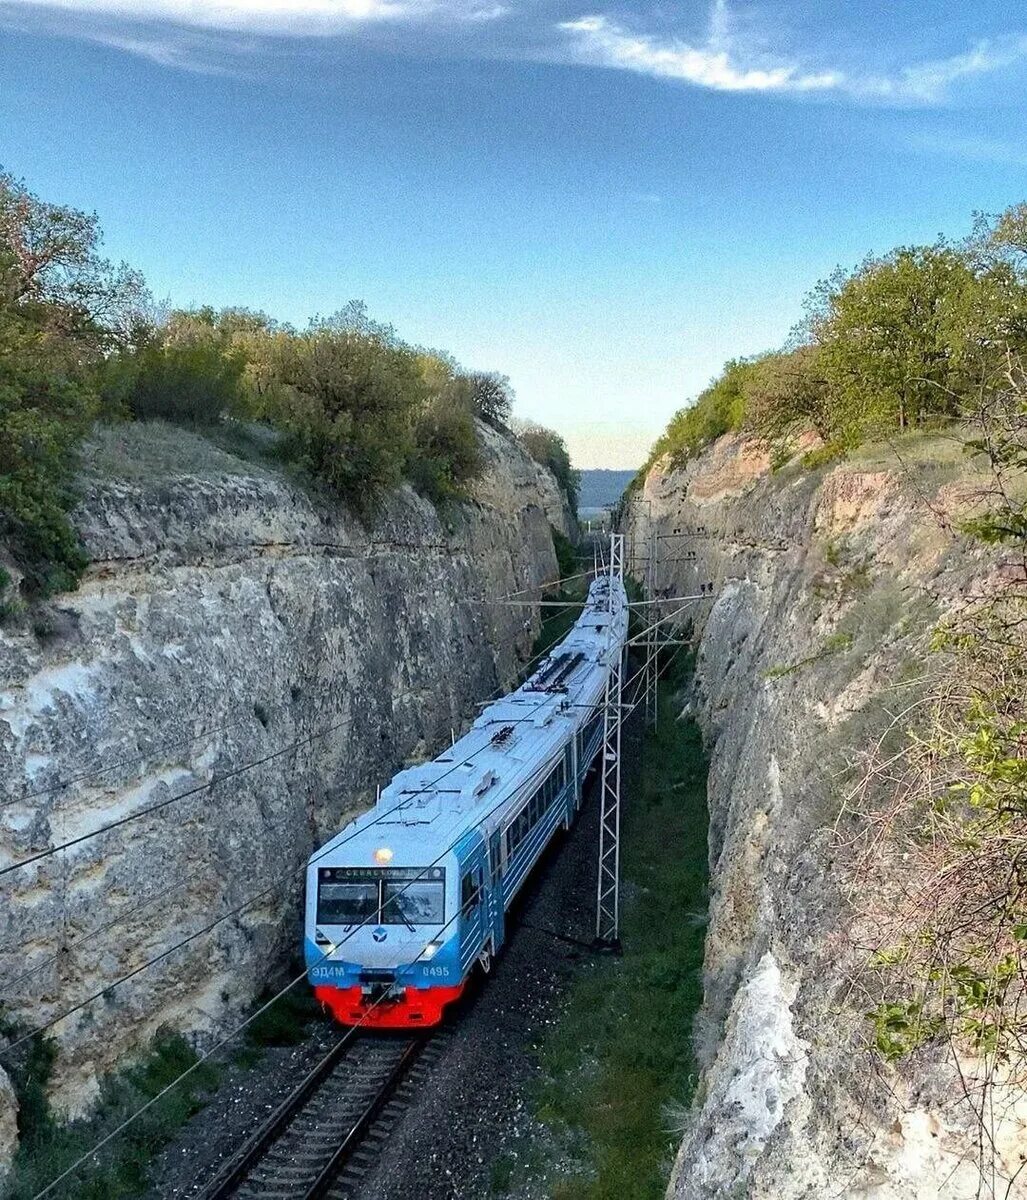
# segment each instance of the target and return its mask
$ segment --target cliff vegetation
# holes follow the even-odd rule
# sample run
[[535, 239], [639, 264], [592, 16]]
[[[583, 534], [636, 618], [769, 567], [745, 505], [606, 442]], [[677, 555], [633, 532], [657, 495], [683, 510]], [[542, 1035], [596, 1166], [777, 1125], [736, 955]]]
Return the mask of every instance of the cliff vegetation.
[[[493, 371], [466, 371], [447, 353], [410, 345], [355, 300], [328, 317], [315, 316], [303, 330], [247, 308], [171, 310], [154, 303], [140, 273], [104, 258], [98, 217], [40, 199], [12, 175], [0, 173], [0, 544], [8, 549], [7, 568], [0, 563], [0, 616], [29, 598], [75, 587], [87, 560], [68, 515], [75, 502], [75, 479], [81, 443], [95, 423], [162, 419], [277, 459], [366, 515], [405, 480], [438, 505], [467, 499], [470, 482], [481, 475], [485, 458], [476, 420], [506, 431], [514, 395], [507, 378]], [[537, 461], [554, 470], [573, 505], [576, 483], [562, 438], [534, 425], [523, 432], [522, 445]]]
[[934, 429], [962, 418], [968, 400], [1002, 387], [1009, 368], [1027, 349], [1027, 203], [994, 218], [977, 217], [972, 233], [958, 245], [941, 239], [930, 245], [899, 247], [884, 255], [868, 257], [850, 273], [840, 268], [816, 286], [805, 301], [805, 315], [783, 349], [730, 361], [695, 401], [675, 414], [635, 481], [637, 486], [654, 463], [663, 458], [678, 467], [726, 432], [746, 432], [767, 441], [777, 465], [804, 451], [804, 463], [812, 467], [842, 456], [861, 444], [906, 431]]

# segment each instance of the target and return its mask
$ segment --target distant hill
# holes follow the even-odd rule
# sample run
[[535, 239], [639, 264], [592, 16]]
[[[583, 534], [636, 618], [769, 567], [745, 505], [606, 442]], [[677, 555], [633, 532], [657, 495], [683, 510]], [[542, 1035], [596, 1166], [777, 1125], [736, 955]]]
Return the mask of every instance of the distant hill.
[[608, 508], [616, 503], [635, 474], [635, 470], [618, 470], [594, 469], [580, 471], [580, 487], [578, 505], [580, 511]]

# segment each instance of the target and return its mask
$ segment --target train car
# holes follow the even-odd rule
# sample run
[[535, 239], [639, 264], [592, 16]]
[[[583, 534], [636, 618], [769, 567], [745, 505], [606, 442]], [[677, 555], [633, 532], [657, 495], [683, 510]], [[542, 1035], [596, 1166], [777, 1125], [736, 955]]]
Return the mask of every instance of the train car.
[[600, 753], [603, 737], [603, 697], [611, 664], [624, 652], [628, 620], [627, 598], [620, 579], [603, 575], [591, 584], [583, 611], [570, 632], [516, 691], [484, 708], [467, 734], [434, 760], [398, 773], [374, 805], [309, 858], [306, 880], [305, 961], [316, 996], [342, 1024], [392, 1028], [436, 1025], [446, 1006], [460, 996], [476, 963], [486, 973], [505, 940], [508, 907], [557, 830], [569, 828], [582, 802], [584, 778]]

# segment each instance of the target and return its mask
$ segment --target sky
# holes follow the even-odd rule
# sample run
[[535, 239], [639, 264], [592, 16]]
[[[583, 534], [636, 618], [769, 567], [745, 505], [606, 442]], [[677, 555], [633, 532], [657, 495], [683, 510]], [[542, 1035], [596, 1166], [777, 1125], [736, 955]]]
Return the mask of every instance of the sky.
[[155, 294], [175, 305], [247, 305], [300, 325], [358, 298], [410, 342], [445, 349], [469, 368], [499, 370], [513, 381], [518, 417], [544, 422], [564, 435], [578, 467], [636, 467], [672, 413], [695, 397], [728, 358], [778, 347], [801, 316], [803, 294], [838, 265], [852, 267], [868, 253], [967, 232], [973, 211], [997, 212], [1027, 196], [1027, 13], [1013, 0], [649, 0], [0, 0], [0, 163], [42, 196], [99, 213], [109, 256], [141, 268]]

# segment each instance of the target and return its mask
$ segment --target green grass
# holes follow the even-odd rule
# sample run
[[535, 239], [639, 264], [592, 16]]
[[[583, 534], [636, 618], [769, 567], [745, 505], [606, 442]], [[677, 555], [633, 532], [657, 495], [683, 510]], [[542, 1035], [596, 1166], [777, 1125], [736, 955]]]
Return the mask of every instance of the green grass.
[[[19, 1098], [19, 1145], [11, 1187], [4, 1200], [28, 1200], [197, 1061], [196, 1054], [181, 1035], [161, 1031], [139, 1063], [116, 1072], [102, 1081], [100, 1101], [88, 1119], [62, 1124], [51, 1110], [45, 1094], [54, 1059], [53, 1044], [38, 1038], [28, 1044], [11, 1075]], [[140, 1195], [146, 1188], [148, 1169], [153, 1158], [188, 1120], [204, 1106], [219, 1082], [219, 1071], [205, 1062], [113, 1140], [108, 1150], [56, 1190], [59, 1200], [112, 1200]], [[289, 991], [252, 1021], [234, 1057], [237, 1066], [251, 1068], [259, 1064], [267, 1047], [296, 1045], [308, 1035], [310, 1022], [319, 1016], [319, 1008], [309, 989]]]
[[[305, 1040], [309, 1033], [309, 1023], [321, 1017], [320, 1005], [310, 988], [300, 984], [281, 995], [270, 1006], [251, 1021], [246, 1030], [246, 1041], [250, 1046], [259, 1047], [296, 1045]], [[258, 1002], [258, 1006], [267, 1002], [267, 995]]]
[[702, 970], [707, 902], [707, 852], [706, 763], [696, 725], [678, 720], [670, 682], [660, 689], [658, 732], [646, 736], [641, 771], [627, 784], [622, 846], [622, 957], [594, 959], [574, 982], [565, 1015], [543, 1043], [540, 1056], [546, 1079], [538, 1097], [539, 1114], [560, 1132], [577, 1168], [559, 1184], [553, 1194], [560, 1200], [659, 1200], [664, 1194], [677, 1137], [670, 1129], [666, 1110], [690, 1101], [695, 1069], [692, 1046], [692, 1022], [702, 1000]]
[[253, 476], [255, 466], [282, 469], [275, 457], [275, 434], [237, 421], [196, 432], [158, 419], [97, 426], [83, 446], [81, 461], [83, 475], [90, 479], [144, 482], [188, 475], [211, 479], [232, 475]]
[[[6, 1200], [29, 1200], [198, 1060], [196, 1054], [180, 1035], [159, 1032], [143, 1060], [103, 1080], [98, 1106], [90, 1118], [61, 1125], [49, 1107], [45, 1092], [54, 1057], [51, 1045], [35, 1038], [11, 1074], [19, 1099], [19, 1146]], [[148, 1164], [179, 1127], [204, 1105], [210, 1092], [217, 1086], [218, 1073], [205, 1063], [125, 1129], [99, 1155], [59, 1185], [53, 1194], [61, 1200], [112, 1200], [139, 1195], [146, 1187]]]

